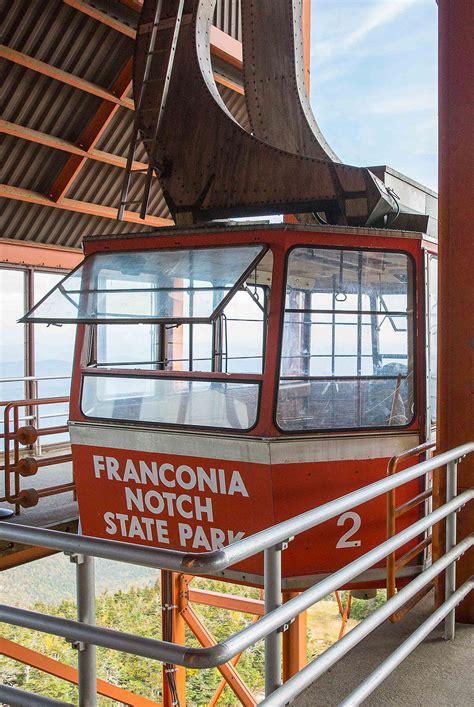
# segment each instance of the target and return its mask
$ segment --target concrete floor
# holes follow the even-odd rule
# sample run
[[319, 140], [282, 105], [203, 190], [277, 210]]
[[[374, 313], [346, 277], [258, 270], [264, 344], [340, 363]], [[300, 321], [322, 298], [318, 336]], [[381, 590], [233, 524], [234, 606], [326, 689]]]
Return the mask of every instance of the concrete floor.
[[[20, 515], [16, 516], [10, 521], [26, 525], [33, 525], [43, 527], [51, 527], [78, 518], [77, 503], [74, 501], [72, 491], [40, 499], [37, 505], [31, 508], [22, 509]], [[35, 476], [22, 479], [22, 488], [32, 488], [39, 489], [67, 483], [72, 481], [72, 462], [67, 462], [48, 467], [40, 468]], [[0, 503], [0, 507], [11, 508], [8, 503]], [[4, 490], [0, 488], [0, 496]]]
[[[445, 642], [442, 637], [443, 629], [442, 624], [430, 635], [364, 703], [366, 707], [466, 707], [474, 704], [474, 626], [458, 624], [455, 641]], [[432, 611], [433, 599], [430, 595], [397, 624], [384, 623], [304, 692], [292, 704], [298, 707], [332, 707], [337, 705], [374, 669], [424, 621]]]

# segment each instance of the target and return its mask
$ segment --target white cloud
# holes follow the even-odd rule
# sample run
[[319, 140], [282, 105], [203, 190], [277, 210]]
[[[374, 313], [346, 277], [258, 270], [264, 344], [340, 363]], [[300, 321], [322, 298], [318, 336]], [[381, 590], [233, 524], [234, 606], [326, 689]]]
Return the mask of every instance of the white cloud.
[[[412, 7], [418, 0], [378, 0], [374, 2], [361, 4], [362, 12], [348, 12], [344, 23], [344, 16], [340, 16], [338, 31], [312, 46], [319, 63], [330, 62], [335, 58], [352, 51], [358, 46], [362, 45], [371, 33], [392, 22]], [[318, 9], [316, 5], [315, 18], [315, 24], [318, 20]], [[348, 3], [344, 3], [347, 9]]]
[[402, 93], [389, 99], [384, 95], [363, 105], [363, 112], [375, 115], [398, 115], [417, 112], [437, 112], [437, 97], [433, 91], [419, 90], [415, 88], [408, 93]]

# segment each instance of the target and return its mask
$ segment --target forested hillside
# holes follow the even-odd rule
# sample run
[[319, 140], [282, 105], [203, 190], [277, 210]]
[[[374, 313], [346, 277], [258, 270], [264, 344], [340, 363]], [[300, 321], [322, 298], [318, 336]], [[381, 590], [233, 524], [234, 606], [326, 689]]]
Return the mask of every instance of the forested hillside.
[[[161, 637], [160, 593], [157, 572], [99, 560], [97, 584], [97, 624], [152, 637]], [[4, 572], [0, 576], [0, 601], [34, 609], [38, 611], [68, 618], [76, 618], [76, 607], [74, 595], [74, 566], [63, 556], [55, 556], [36, 563]], [[160, 663], [98, 648], [98, 677], [157, 702], [161, 701], [162, 673]], [[0, 657], [0, 675], [3, 683], [77, 704], [77, 690], [75, 686], [4, 657]], [[337, 605], [332, 596], [319, 603], [308, 612], [308, 658], [318, 654], [337, 639], [341, 623]], [[67, 664], [76, 665], [77, 653], [65, 640], [2, 624], [2, 636]], [[254, 617], [213, 607], [193, 606], [217, 641], [221, 641], [247, 625]], [[220, 674], [215, 669], [203, 671], [187, 670], [187, 706], [192, 707], [203, 707], [207, 705], [220, 681]], [[239, 671], [253, 692], [261, 695], [263, 686], [263, 641], [246, 651], [239, 663]], [[202, 579], [194, 579], [193, 586], [259, 598], [259, 590]], [[355, 600], [348, 629], [374, 610], [384, 599], [384, 593], [380, 591], [377, 599], [367, 602]], [[226, 688], [218, 704], [226, 707], [240, 704], [230, 689]], [[199, 645], [189, 630], [185, 639], [189, 645]], [[99, 706], [117, 704], [108, 699], [99, 697]]]

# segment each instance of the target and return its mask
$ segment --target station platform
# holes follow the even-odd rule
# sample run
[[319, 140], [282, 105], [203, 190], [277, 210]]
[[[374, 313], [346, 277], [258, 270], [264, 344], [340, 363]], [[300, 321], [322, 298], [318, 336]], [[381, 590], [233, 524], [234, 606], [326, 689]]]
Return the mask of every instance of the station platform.
[[[31, 526], [61, 530], [67, 532], [76, 532], [78, 521], [78, 506], [71, 491], [57, 495], [47, 496], [40, 499], [37, 505], [30, 508], [22, 509], [19, 515], [13, 516], [8, 522]], [[49, 488], [56, 485], [72, 482], [72, 462], [64, 462], [39, 469], [39, 473], [30, 479], [23, 479], [22, 488], [32, 487], [38, 490]], [[33, 560], [51, 553], [47, 551], [42, 551], [15, 544], [0, 542], [0, 569], [6, 569]], [[0, 503], [0, 507], [11, 509], [12, 505], [5, 503]], [[0, 494], [3, 494], [3, 476], [1, 482]]]
[[[364, 707], [443, 707], [466, 707], [474, 702], [474, 625], [457, 624], [455, 641], [445, 642], [442, 623], [374, 692], [364, 703]], [[433, 598], [431, 593], [411, 611], [403, 620], [396, 624], [384, 623], [350, 652], [337, 664], [302, 693], [292, 704], [298, 707], [336, 707], [368, 675], [406, 639], [432, 612]]]

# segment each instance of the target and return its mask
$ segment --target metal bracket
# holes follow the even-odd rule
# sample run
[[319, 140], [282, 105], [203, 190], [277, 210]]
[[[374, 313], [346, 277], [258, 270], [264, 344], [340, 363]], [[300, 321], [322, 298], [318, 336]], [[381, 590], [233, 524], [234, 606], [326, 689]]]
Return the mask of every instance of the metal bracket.
[[284, 624], [280, 627], [277, 629], [277, 633], [283, 633], [287, 631], [290, 628], [291, 624], [295, 622], [296, 618], [296, 617]]
[[84, 651], [86, 647], [86, 645], [84, 642], [80, 641], [70, 641], [69, 643], [74, 650], [80, 651]]
[[294, 540], [294, 536], [292, 536], [287, 539], [283, 541], [275, 546], [276, 550], [281, 551], [288, 549], [289, 543]]
[[66, 551], [64, 553], [65, 556], [69, 557], [71, 563], [77, 564], [78, 565], [83, 564], [85, 560], [85, 556], [83, 554]]

